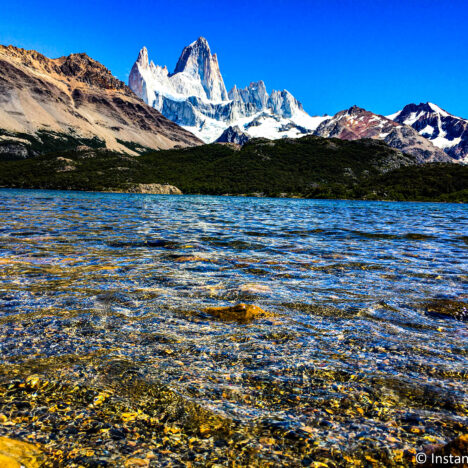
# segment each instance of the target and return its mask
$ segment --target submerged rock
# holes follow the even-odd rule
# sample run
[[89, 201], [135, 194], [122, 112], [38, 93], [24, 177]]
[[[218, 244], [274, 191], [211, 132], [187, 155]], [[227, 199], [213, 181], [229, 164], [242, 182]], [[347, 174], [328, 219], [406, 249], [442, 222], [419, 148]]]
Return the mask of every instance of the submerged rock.
[[464, 302], [450, 299], [435, 299], [430, 302], [424, 304], [425, 313], [430, 316], [436, 318], [449, 319], [453, 319], [463, 321], [468, 321], [468, 304]]
[[255, 294], [262, 294], [271, 292], [271, 290], [269, 286], [263, 284], [251, 283], [245, 283], [247, 284], [242, 284], [239, 288], [240, 293], [241, 292], [245, 292]]
[[426, 462], [421, 466], [426, 467], [436, 467], [459, 466], [464, 468], [468, 467], [467, 459], [468, 461], [468, 434], [464, 434], [443, 445], [436, 445], [427, 447], [425, 451], [426, 457]]
[[44, 460], [39, 450], [34, 445], [4, 437], [0, 437], [0, 466], [3, 468], [18, 468], [22, 467], [27, 468], [39, 468], [42, 464]]
[[206, 308], [202, 311], [206, 313], [222, 320], [237, 321], [250, 321], [257, 318], [262, 317], [267, 317], [273, 315], [270, 313], [265, 311], [259, 307], [254, 305], [241, 303], [233, 306], [215, 307]]
[[179, 256], [174, 259], [174, 261], [179, 262], [210, 262], [211, 260], [206, 258], [195, 255], [187, 255], [185, 256]]

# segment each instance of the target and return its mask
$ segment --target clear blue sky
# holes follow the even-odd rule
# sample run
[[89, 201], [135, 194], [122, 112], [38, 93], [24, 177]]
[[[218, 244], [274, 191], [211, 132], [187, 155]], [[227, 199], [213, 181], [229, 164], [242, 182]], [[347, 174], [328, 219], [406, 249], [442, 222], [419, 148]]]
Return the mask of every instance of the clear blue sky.
[[48, 56], [55, 57], [75, 52], [85, 52], [108, 67], [116, 76], [125, 81], [141, 46], [146, 45], [155, 63], [168, 66], [172, 71], [183, 47], [200, 36], [205, 36], [216, 54], [228, 89], [234, 85], [245, 86], [251, 81], [263, 79], [269, 89], [287, 89], [297, 97], [310, 114], [334, 113], [355, 104], [381, 114], [393, 113], [407, 103], [432, 101], [454, 114], [468, 118], [468, 0], [289, 0], [209, 1], [105, 0], [101, 1], [81, 0], [75, 2], [26, 0], [22, 1], [0, 0], [0, 43], [38, 50]]

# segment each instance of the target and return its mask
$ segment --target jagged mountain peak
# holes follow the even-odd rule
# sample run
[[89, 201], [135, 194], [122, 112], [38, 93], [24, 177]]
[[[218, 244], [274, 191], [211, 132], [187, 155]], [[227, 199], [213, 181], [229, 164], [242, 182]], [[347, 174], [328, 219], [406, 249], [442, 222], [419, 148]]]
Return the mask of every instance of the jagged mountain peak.
[[58, 65], [60, 73], [89, 85], [105, 89], [110, 89], [124, 90], [129, 93], [130, 90], [125, 83], [113, 76], [109, 69], [97, 61], [88, 56], [86, 53], [76, 53], [56, 59], [51, 60]]
[[236, 84], [235, 83], [229, 92], [229, 94], [238, 92], [239, 91], [251, 92], [252, 91], [260, 90], [263, 92], [267, 93], [266, 88], [266, 86], [263, 80], [258, 80], [260, 81], [254, 81], [250, 82], [250, 84], [244, 88], [238, 88]]
[[204, 48], [208, 49], [209, 52], [210, 50], [209, 44], [206, 38], [202, 36], [200, 36], [197, 40], [193, 41], [188, 47], [197, 47]]
[[200, 96], [210, 100], [219, 101], [224, 101], [228, 100], [228, 94], [220, 71], [216, 53], [212, 55], [208, 42], [204, 37], [200, 37], [194, 42], [184, 48], [176, 65], [173, 75], [183, 73], [195, 80], [200, 82], [205, 92], [206, 96]]
[[250, 138], [249, 135], [238, 126], [231, 126], [226, 129], [216, 141], [222, 143], [232, 143], [240, 145], [243, 145], [248, 142]]
[[417, 103], [411, 103], [406, 105], [399, 111], [386, 117], [397, 121], [407, 116], [411, 115], [413, 120], [418, 116], [424, 115], [428, 116], [429, 115], [444, 117], [452, 117], [457, 119], [466, 120], [459, 117], [454, 116], [436, 104], [429, 102], [415, 104]]
[[293, 96], [288, 90], [284, 89], [285, 90], [272, 90], [271, 94], [277, 94], [286, 96], [290, 96], [293, 97]]
[[431, 102], [427, 102], [426, 105], [433, 111], [441, 114], [445, 116], [448, 116], [452, 114], [450, 114], [439, 106]]
[[149, 66], [148, 50], [147, 50], [146, 46], [143, 46], [140, 51], [138, 55], [137, 60], [136, 62], [145, 68]]
[[351, 106], [348, 110], [350, 113], [355, 112], [360, 112], [365, 111], [367, 110], [356, 105], [352, 105], [354, 106]]
[[289, 91], [285, 90], [279, 91], [273, 90], [270, 95], [268, 100], [268, 104], [275, 114], [276, 113], [284, 117], [290, 118], [299, 112], [303, 112], [303, 106]]
[[174, 70], [174, 74], [182, 72], [191, 72], [192, 67], [193, 68], [197, 69], [201, 62], [207, 60], [212, 60], [215, 54], [211, 54], [211, 50], [206, 38], [200, 37], [195, 41], [183, 48], [182, 52]]
[[249, 89], [265, 89], [266, 91], [266, 88], [265, 84], [263, 80], [258, 80], [260, 81], [254, 81], [249, 84]]
[[182, 72], [194, 73], [198, 72], [198, 69], [203, 62], [212, 60], [212, 54], [208, 42], [203, 38], [199, 38], [198, 40], [185, 47], [183, 49], [175, 68], [174, 73], [175, 74]]
[[343, 114], [352, 115], [356, 115], [366, 113], [370, 113], [370, 111], [356, 105], [354, 105], [340, 112]]

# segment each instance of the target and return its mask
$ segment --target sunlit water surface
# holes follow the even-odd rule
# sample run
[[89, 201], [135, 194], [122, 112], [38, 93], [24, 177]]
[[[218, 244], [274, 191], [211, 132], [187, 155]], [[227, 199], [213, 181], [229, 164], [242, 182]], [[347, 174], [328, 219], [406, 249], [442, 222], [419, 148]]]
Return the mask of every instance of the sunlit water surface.
[[[467, 279], [468, 212], [466, 205], [180, 196], [167, 196], [0, 190], [0, 294], [1, 412], [9, 422], [0, 426], [0, 434], [40, 443], [50, 460], [93, 466], [120, 465], [133, 456], [157, 465], [227, 465], [235, 460], [244, 465], [324, 465], [333, 466], [411, 463], [411, 456], [425, 444], [444, 443], [467, 430], [467, 327], [462, 315], [468, 298]], [[206, 307], [231, 305], [241, 302], [259, 306], [273, 315], [246, 323], [222, 321], [202, 312]], [[463, 311], [458, 320], [431, 311], [431, 305], [447, 304]]]

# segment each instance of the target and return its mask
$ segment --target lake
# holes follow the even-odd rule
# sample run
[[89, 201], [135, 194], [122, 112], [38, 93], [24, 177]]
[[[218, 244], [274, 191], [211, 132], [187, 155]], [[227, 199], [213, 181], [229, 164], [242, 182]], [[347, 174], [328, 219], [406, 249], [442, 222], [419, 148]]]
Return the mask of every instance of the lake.
[[[0, 190], [0, 435], [39, 444], [48, 462], [72, 466], [217, 466], [325, 466], [409, 466], [421, 446], [445, 443], [468, 430], [467, 346], [468, 212], [467, 205], [194, 196], [169, 196], [14, 190]], [[269, 314], [249, 321], [220, 320], [204, 309], [241, 303], [254, 304]]]

